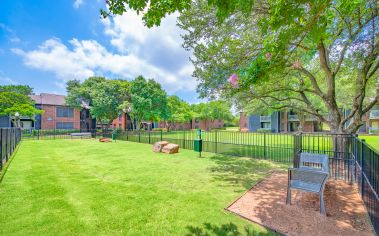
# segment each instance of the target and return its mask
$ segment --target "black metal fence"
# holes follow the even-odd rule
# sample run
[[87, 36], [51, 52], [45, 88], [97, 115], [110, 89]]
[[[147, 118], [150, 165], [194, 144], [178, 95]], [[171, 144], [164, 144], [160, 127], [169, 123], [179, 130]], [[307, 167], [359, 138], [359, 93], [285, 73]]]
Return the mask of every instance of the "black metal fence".
[[374, 148], [369, 145], [363, 140], [357, 139], [359, 138], [354, 138], [354, 142], [352, 144], [352, 154], [356, 162], [356, 178], [358, 185], [360, 194], [368, 212], [372, 224], [374, 228], [377, 235], [379, 234], [379, 195], [378, 197], [379, 189], [379, 152]]
[[[376, 232], [379, 233], [379, 199], [378, 195], [379, 187], [379, 152], [363, 141], [352, 135], [341, 134], [319, 133], [278, 134], [268, 133], [246, 133], [226, 131], [212, 131], [208, 132], [202, 132], [203, 146], [203, 151], [227, 155], [253, 157], [251, 158], [269, 160], [296, 166], [299, 153], [304, 152], [328, 154], [330, 162], [331, 177], [338, 179], [342, 179], [351, 183], [357, 182], [364, 202]], [[194, 146], [194, 140], [198, 138], [196, 131], [174, 131], [170, 132], [156, 131], [142, 131], [128, 131], [106, 132], [91, 131], [90, 137], [97, 137], [102, 136], [111, 138], [112, 134], [118, 140], [152, 144], [158, 141], [166, 141], [180, 145], [181, 148], [186, 149], [193, 150]], [[72, 132], [79, 132], [77, 131], [65, 131], [51, 130], [49, 131], [34, 131], [23, 134], [23, 139], [61, 139], [84, 138], [89, 136], [78, 137], [72, 136]]]
[[[203, 151], [228, 155], [252, 157], [258, 159], [262, 159], [291, 164], [299, 152], [323, 153], [328, 155], [333, 165], [333, 176], [349, 180], [353, 180], [354, 176], [354, 160], [349, 149], [353, 136], [349, 135], [333, 135], [325, 133], [280, 134], [266, 133], [247, 133], [223, 131], [202, 132], [203, 147]], [[135, 142], [152, 144], [158, 141], [166, 141], [180, 145], [181, 148], [193, 150], [194, 140], [198, 138], [195, 131], [175, 131], [171, 132], [153, 131], [123, 131], [116, 133], [116, 139]], [[110, 138], [113, 134], [109, 132], [103, 135]]]
[[21, 134], [20, 129], [14, 128], [0, 128], [0, 155], [1, 159], [0, 164], [0, 169], [1, 171], [15, 150], [17, 146], [21, 140]]
[[[42, 130], [24, 129], [26, 130], [22, 130], [22, 139], [25, 140], [44, 140], [65, 139], [87, 139], [92, 137], [93, 138], [97, 136], [95, 135], [101, 135], [101, 133], [94, 130], [87, 132], [83, 132], [79, 130]], [[90, 135], [85, 135], [88, 134]]]

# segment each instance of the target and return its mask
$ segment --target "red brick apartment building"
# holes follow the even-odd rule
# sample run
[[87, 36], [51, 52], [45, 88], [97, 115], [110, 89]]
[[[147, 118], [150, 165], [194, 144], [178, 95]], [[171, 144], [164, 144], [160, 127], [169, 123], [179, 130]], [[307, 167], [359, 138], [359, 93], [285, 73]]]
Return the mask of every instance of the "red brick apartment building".
[[119, 129], [124, 130], [133, 128], [132, 127], [132, 125], [130, 117], [125, 113], [124, 113], [120, 115], [119, 116], [119, 117], [114, 120], [113, 121], [111, 125], [112, 128], [115, 129]]
[[82, 110], [70, 107], [65, 104], [65, 96], [61, 95], [45, 93], [42, 93], [38, 95], [31, 95], [30, 97], [34, 100], [36, 104], [36, 108], [44, 110], [44, 113], [35, 117], [35, 121], [34, 128], [37, 129], [47, 130], [60, 129], [68, 129], [87, 130], [91, 129], [91, 125], [92, 121], [90, 117], [88, 109], [83, 108]]

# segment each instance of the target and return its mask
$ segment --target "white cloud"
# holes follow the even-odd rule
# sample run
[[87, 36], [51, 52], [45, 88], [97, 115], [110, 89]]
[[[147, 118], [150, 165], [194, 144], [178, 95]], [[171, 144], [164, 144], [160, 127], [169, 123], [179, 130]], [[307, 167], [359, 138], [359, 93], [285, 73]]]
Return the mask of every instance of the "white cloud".
[[195, 89], [195, 85], [191, 79], [183, 80], [179, 81], [180, 77], [185, 77], [184, 73], [186, 68], [178, 73], [172, 73], [148, 63], [142, 59], [132, 54], [124, 55], [111, 53], [103, 46], [93, 40], [84, 40], [80, 41], [75, 39], [69, 41], [71, 47], [68, 47], [58, 39], [54, 38], [46, 41], [36, 49], [31, 51], [26, 51], [13, 47], [12, 52], [22, 57], [25, 65], [29, 67], [51, 72], [55, 73], [60, 80], [57, 84], [73, 79], [77, 79], [84, 80], [90, 76], [111, 73], [116, 76], [121, 76], [125, 78], [133, 78], [141, 74], [148, 78], [154, 78], [163, 85], [164, 88], [171, 92], [179, 90]]
[[132, 79], [139, 75], [143, 75], [147, 78], [154, 78], [170, 93], [176, 92], [181, 90], [194, 91], [197, 84], [196, 79], [192, 78], [193, 67], [189, 59], [190, 53], [185, 50], [181, 47], [182, 40], [180, 36], [180, 30], [176, 25], [176, 16], [170, 16], [163, 20], [160, 27], [149, 29], [144, 26], [140, 17], [131, 11], [121, 16], [116, 16], [102, 21], [105, 35], [110, 37], [110, 44], [115, 48], [115, 52], [108, 49], [94, 40], [79, 40], [74, 38], [67, 43], [61, 42], [60, 39], [54, 38], [47, 40], [34, 50], [26, 51], [16, 48], [12, 49], [13, 53], [22, 56], [25, 66], [55, 73], [60, 80], [56, 83], [61, 84], [70, 79], [78, 79], [82, 80], [94, 75], [111, 75], [115, 77], [121, 77]]
[[73, 7], [76, 9], [78, 9], [80, 6], [81, 5], [83, 4], [83, 0], [75, 0], [73, 4]]

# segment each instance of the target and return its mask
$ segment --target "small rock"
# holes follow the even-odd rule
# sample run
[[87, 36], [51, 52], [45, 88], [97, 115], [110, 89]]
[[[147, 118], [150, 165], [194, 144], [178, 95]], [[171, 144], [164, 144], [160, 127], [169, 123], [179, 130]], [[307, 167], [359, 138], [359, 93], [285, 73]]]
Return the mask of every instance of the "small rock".
[[161, 152], [163, 147], [167, 145], [168, 144], [170, 144], [166, 141], [159, 141], [161, 142], [156, 142], [153, 146], [153, 151], [156, 152]]
[[162, 150], [163, 153], [171, 154], [178, 153], [179, 151], [179, 145], [175, 144], [168, 144], [164, 146]]

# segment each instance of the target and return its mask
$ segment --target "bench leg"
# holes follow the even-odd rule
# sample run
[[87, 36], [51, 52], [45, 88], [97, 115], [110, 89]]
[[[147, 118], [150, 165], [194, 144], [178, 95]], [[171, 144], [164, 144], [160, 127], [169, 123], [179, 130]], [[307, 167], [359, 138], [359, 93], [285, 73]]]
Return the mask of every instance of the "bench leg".
[[289, 186], [287, 189], [287, 196], [286, 203], [287, 205], [291, 205], [291, 190]]
[[323, 192], [321, 192], [320, 195], [320, 213], [324, 215], [326, 215], [324, 203], [324, 199]]

